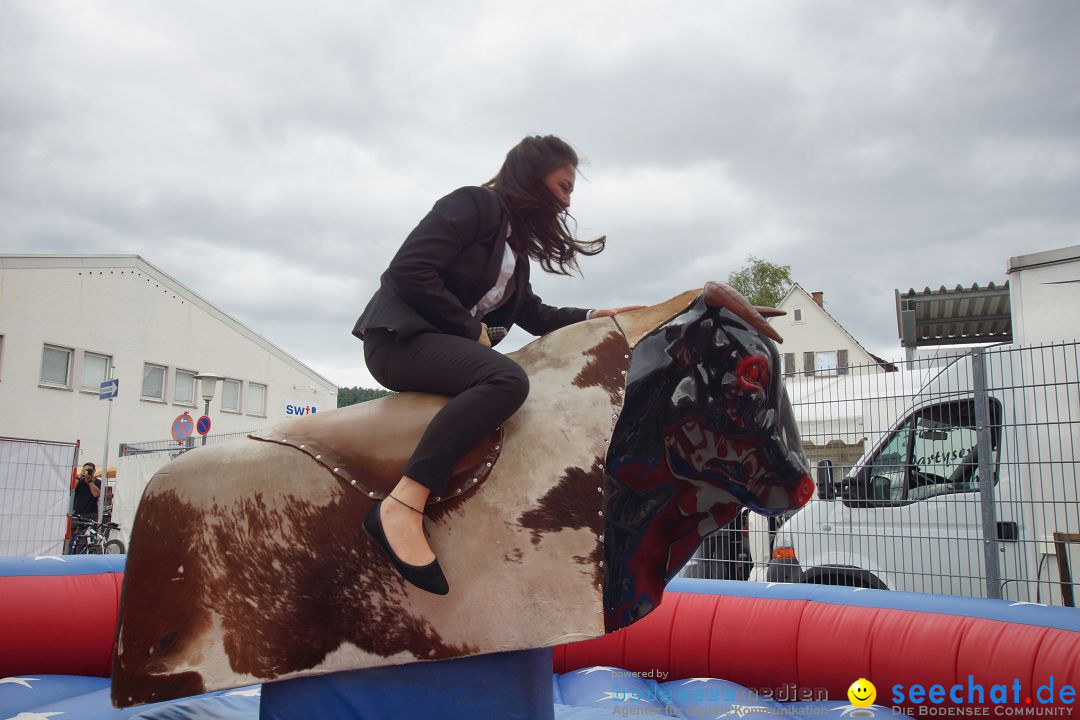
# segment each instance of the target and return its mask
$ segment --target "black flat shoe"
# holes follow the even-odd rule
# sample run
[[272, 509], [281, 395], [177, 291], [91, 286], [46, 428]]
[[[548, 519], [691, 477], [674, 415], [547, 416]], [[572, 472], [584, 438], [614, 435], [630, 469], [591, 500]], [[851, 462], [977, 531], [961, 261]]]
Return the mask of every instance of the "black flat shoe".
[[395, 568], [404, 579], [418, 588], [437, 595], [446, 595], [449, 591], [448, 583], [442, 571], [437, 559], [428, 564], [421, 566], [404, 563], [392, 550], [387, 540], [383, 529], [379, 510], [382, 503], [378, 502], [369, 512], [363, 522], [363, 528], [366, 533], [382, 550]]

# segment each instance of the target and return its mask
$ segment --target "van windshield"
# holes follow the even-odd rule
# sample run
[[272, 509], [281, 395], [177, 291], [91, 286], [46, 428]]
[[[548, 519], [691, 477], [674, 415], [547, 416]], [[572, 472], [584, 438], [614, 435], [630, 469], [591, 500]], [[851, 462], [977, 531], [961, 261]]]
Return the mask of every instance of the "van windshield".
[[[976, 426], [973, 399], [926, 407], [916, 412], [899, 427], [869, 463], [853, 479], [847, 495], [852, 499], [885, 502], [912, 502], [948, 493], [976, 491], [979, 486], [977, 457], [978, 437]], [[990, 404], [992, 459], [996, 467], [1000, 430], [1000, 407], [992, 400]]]

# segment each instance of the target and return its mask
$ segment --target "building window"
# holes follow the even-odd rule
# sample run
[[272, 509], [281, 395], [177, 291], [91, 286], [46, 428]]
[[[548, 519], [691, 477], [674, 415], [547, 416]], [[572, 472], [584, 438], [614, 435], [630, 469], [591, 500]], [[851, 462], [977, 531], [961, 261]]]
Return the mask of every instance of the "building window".
[[108, 356], [84, 351], [83, 356], [82, 376], [81, 385], [83, 389], [98, 392], [100, 389], [101, 383], [108, 379], [108, 371], [112, 359]]
[[795, 353], [784, 353], [783, 358], [783, 375], [792, 375], [796, 372], [795, 365]]
[[69, 381], [73, 349], [46, 344], [44, 347], [41, 370], [41, 383], [48, 385], [60, 387], [69, 387]]
[[148, 363], [144, 364], [142, 391], [142, 398], [145, 399], [164, 401], [165, 395], [165, 385], [166, 367], [159, 365]]
[[256, 383], [248, 383], [247, 412], [250, 415], [266, 417], [266, 397], [267, 385]]
[[175, 372], [174, 383], [174, 403], [185, 405], [195, 405], [195, 372], [191, 371], [177, 369]]
[[835, 374], [837, 370], [837, 351], [819, 351], [815, 353], [815, 364], [814, 362], [815, 371], [819, 374]]
[[223, 382], [222, 397], [222, 410], [232, 412], [240, 412], [240, 402], [241, 380], [225, 379]]
[[793, 323], [800, 324], [804, 322], [802, 308], [796, 307], [798, 308], [793, 308], [792, 315]]

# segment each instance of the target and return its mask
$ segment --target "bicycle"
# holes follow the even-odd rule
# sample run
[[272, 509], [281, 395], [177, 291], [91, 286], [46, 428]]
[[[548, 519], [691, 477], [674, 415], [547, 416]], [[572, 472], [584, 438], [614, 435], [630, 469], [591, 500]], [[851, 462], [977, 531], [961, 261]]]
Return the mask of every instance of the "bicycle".
[[110, 531], [119, 530], [119, 525], [115, 523], [102, 523], [77, 517], [72, 517], [72, 534], [69, 554], [125, 554], [125, 544], [119, 539], [109, 539]]

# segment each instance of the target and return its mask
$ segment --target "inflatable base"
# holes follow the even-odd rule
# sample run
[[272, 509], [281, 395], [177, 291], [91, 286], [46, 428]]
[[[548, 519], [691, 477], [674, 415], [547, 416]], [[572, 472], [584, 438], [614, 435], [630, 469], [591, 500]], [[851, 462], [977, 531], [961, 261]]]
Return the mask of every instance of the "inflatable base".
[[[476, 657], [236, 688], [162, 703], [113, 709], [108, 679], [124, 560], [121, 556], [0, 558], [0, 720], [130, 720], [255, 720], [260, 717], [377, 718], [511, 717], [586, 720], [603, 717], [837, 717], [882, 717], [897, 709], [914, 716], [1075, 716], [1080, 676], [1080, 610], [1023, 603], [834, 587], [678, 579], [669, 584], [663, 604], [645, 619], [618, 633], [552, 649]], [[863, 677], [877, 685], [876, 707], [855, 708], [846, 699], [850, 685]]]

